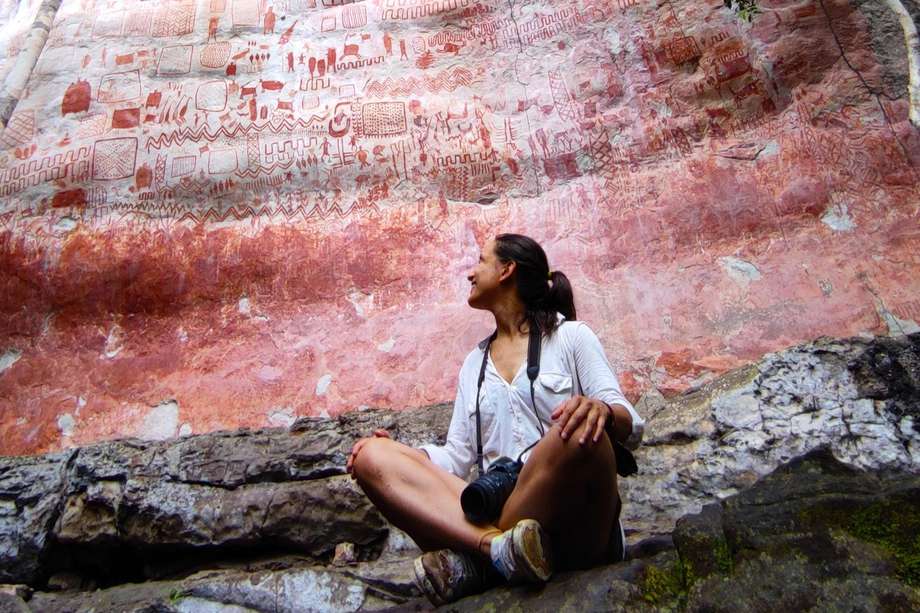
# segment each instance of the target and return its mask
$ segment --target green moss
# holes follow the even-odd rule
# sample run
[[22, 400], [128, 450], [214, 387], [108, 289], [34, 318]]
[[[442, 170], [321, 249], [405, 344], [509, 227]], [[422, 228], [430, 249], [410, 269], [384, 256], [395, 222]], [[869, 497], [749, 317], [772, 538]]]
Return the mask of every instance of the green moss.
[[678, 559], [664, 567], [651, 566], [647, 567], [641, 587], [644, 599], [651, 604], [658, 606], [672, 604], [682, 608], [686, 604], [688, 589], [692, 582], [692, 574], [682, 560]]
[[724, 4], [736, 12], [740, 19], [749, 23], [752, 22], [755, 16], [761, 13], [761, 10], [758, 5], [756, 0], [724, 0]]
[[176, 604], [180, 602], [185, 596], [183, 589], [175, 588], [170, 591], [168, 599], [170, 604]]
[[902, 581], [915, 588], [920, 587], [920, 509], [914, 503], [904, 500], [889, 500], [875, 503], [854, 511], [838, 508], [812, 508], [803, 513], [803, 519], [824, 523], [829, 528], [837, 528], [859, 539], [879, 546], [889, 554], [895, 562], [897, 575]]
[[714, 549], [714, 554], [717, 568], [719, 572], [729, 574], [733, 571], [733, 559], [730, 548], [726, 539], [721, 538], [717, 540]]

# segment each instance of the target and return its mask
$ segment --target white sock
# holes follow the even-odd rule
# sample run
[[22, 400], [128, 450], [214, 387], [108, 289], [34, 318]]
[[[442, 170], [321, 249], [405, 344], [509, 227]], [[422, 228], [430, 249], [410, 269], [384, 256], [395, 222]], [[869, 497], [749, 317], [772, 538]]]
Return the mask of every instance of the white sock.
[[490, 544], [490, 555], [493, 565], [506, 580], [511, 578], [516, 569], [511, 549], [512, 545], [511, 530], [494, 537]]

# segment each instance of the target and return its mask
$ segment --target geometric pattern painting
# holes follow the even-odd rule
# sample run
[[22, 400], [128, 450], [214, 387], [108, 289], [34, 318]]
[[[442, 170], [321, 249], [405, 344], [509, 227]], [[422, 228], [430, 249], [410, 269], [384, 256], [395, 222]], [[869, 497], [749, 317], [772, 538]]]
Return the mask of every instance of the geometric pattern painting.
[[379, 137], [403, 134], [406, 130], [405, 105], [401, 102], [381, 102], [379, 103], [367, 103], [363, 105], [362, 114], [365, 136]]
[[137, 139], [132, 137], [99, 140], [95, 143], [93, 153], [92, 178], [96, 180], [112, 180], [126, 178], [132, 176], [134, 172], [137, 143]]
[[0, 130], [0, 142], [9, 146], [16, 146], [28, 143], [33, 138], [35, 123], [34, 111], [21, 111], [13, 114], [8, 123], [5, 130]]

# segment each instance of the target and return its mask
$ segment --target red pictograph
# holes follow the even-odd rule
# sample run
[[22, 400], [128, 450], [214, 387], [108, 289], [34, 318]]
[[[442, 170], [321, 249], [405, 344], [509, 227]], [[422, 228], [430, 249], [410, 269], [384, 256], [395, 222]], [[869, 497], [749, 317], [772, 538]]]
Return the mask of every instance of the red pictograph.
[[134, 172], [137, 147], [137, 139], [133, 137], [97, 140], [93, 148], [92, 175], [93, 180], [110, 180], [121, 179], [133, 176]]
[[381, 137], [405, 134], [407, 130], [405, 103], [401, 101], [395, 102], [386, 102], [366, 103], [361, 106], [362, 131], [365, 136], [374, 137]]
[[199, 56], [199, 62], [203, 68], [221, 68], [225, 66], [230, 58], [231, 50], [231, 46], [229, 42], [221, 41], [223, 42], [213, 42], [206, 45], [201, 49]]
[[196, 167], [197, 159], [195, 156], [180, 156], [172, 159], [170, 175], [173, 178], [181, 177], [193, 173]]
[[99, 102], [108, 103], [122, 102], [139, 98], [141, 91], [140, 79], [138, 70], [129, 71], [109, 74], [102, 77], [97, 93], [96, 97]]
[[87, 195], [85, 190], [80, 187], [75, 189], [63, 190], [56, 192], [52, 199], [51, 207], [56, 208], [62, 208], [73, 207], [84, 208], [87, 204]]
[[140, 108], [129, 108], [127, 109], [121, 109], [113, 111], [112, 126], [113, 129], [133, 128], [138, 126], [140, 122]]
[[676, 38], [667, 44], [667, 52], [669, 57], [674, 64], [679, 65], [700, 57], [701, 53], [696, 41], [692, 36], [685, 36]]
[[122, 35], [123, 25], [125, 15], [125, 11], [120, 10], [114, 11], [102, 11], [96, 18], [93, 28], [92, 34], [94, 38], [105, 38], [118, 37]]
[[233, 149], [211, 149], [208, 161], [208, 172], [211, 174], [224, 174], [232, 172], [237, 169], [238, 165], [237, 152]]
[[153, 37], [177, 37], [192, 33], [194, 28], [196, 12], [196, 7], [194, 3], [186, 3], [182, 4], [174, 2], [157, 8], [153, 18], [152, 33]]
[[8, 146], [14, 147], [23, 145], [31, 141], [34, 136], [35, 124], [35, 116], [34, 111], [28, 110], [21, 110], [14, 113], [10, 119], [5, 129], [0, 130], [0, 142]]
[[191, 70], [192, 49], [192, 45], [177, 45], [161, 49], [158, 60], [157, 70], [157, 74], [172, 76], [187, 74]]
[[213, 80], [201, 84], [198, 88], [195, 99], [196, 109], [204, 111], [222, 112], [226, 107], [228, 94], [227, 83], [222, 80]]
[[367, 23], [366, 9], [364, 4], [352, 4], [344, 7], [341, 14], [342, 24], [344, 28], [349, 29], [359, 28], [365, 26]]

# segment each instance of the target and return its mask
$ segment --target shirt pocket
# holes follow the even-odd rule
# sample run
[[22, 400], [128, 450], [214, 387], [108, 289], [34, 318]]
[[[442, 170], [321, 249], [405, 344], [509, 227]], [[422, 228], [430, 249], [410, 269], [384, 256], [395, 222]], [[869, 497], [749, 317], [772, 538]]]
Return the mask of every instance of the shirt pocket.
[[534, 390], [537, 408], [541, 415], [547, 418], [562, 403], [573, 396], [573, 380], [571, 376], [563, 373], [541, 372], [538, 377]]

